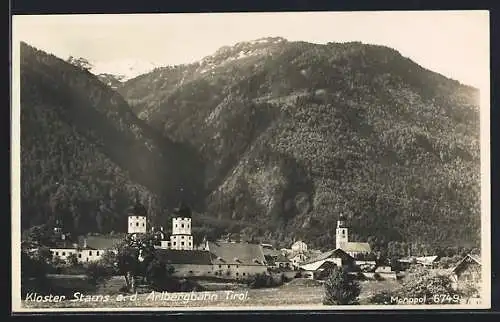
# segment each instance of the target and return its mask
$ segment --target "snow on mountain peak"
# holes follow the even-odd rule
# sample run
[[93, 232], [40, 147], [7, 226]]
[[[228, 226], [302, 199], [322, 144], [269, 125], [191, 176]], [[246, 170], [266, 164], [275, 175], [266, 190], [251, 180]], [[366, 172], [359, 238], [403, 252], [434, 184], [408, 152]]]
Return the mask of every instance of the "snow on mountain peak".
[[153, 70], [159, 66], [151, 62], [133, 59], [123, 59], [123, 60], [96, 62], [92, 63], [93, 67], [91, 70], [95, 75], [104, 74], [111, 74], [124, 77], [121, 80], [124, 81], [130, 79], [149, 72]]

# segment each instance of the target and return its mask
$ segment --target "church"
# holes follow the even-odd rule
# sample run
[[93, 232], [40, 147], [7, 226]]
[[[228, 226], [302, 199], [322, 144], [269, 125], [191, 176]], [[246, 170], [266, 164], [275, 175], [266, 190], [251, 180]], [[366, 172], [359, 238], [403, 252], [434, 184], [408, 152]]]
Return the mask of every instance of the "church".
[[355, 257], [361, 254], [367, 254], [371, 253], [371, 248], [369, 244], [365, 242], [349, 242], [349, 229], [346, 223], [345, 217], [341, 215], [337, 221], [336, 236], [336, 248], [341, 249], [351, 256]]

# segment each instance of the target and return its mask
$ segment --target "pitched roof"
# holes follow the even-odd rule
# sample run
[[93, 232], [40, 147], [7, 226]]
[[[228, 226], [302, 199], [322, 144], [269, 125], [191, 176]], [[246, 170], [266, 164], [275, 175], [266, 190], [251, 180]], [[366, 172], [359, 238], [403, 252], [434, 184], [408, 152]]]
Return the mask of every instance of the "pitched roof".
[[210, 252], [201, 250], [181, 250], [159, 249], [155, 249], [155, 253], [159, 260], [166, 263], [173, 264], [186, 264], [207, 265], [211, 265], [212, 263], [213, 256]]
[[335, 265], [336, 264], [331, 262], [333, 261], [327, 260], [324, 261], [322, 260], [319, 261], [310, 263], [306, 264], [306, 263], [301, 264], [301, 268], [305, 269], [309, 271], [314, 271], [331, 267]]
[[114, 248], [125, 239], [119, 237], [99, 236], [80, 236], [78, 242], [79, 247], [84, 248], [86, 238], [87, 249], [95, 249], [99, 250], [106, 249], [110, 249]]
[[334, 257], [347, 258], [353, 258], [342, 249], [338, 248], [333, 250], [332, 250], [321, 254], [302, 263], [303, 265], [312, 263], [324, 260], [328, 258]]
[[263, 252], [265, 254], [263, 255], [276, 257], [282, 255], [282, 252], [278, 250], [270, 249], [263, 247]]
[[464, 258], [450, 271], [455, 272], [467, 261], [467, 259], [473, 260], [472, 261], [477, 263], [477, 264], [481, 265], [481, 261], [479, 256], [477, 255], [473, 255], [469, 254], [465, 256], [464, 257]]
[[438, 256], [434, 255], [436, 256], [430, 256], [416, 257], [416, 261], [419, 263], [424, 264], [431, 264], [437, 260], [438, 258]]
[[371, 248], [369, 244], [365, 242], [348, 242], [342, 248], [344, 251], [349, 252], [356, 252], [360, 253], [364, 252], [367, 253], [371, 252]]
[[208, 250], [214, 255], [213, 262], [215, 264], [224, 264], [247, 265], [265, 265], [265, 259], [262, 246], [256, 244], [244, 243], [218, 242], [208, 242]]
[[187, 204], [182, 201], [181, 201], [178, 207], [176, 209], [175, 208], [173, 213], [175, 217], [190, 218], [192, 217], [192, 212], [189, 206], [187, 206]]
[[479, 264], [481, 264], [481, 259], [480, 255], [474, 255], [470, 254], [469, 256], [473, 259]]

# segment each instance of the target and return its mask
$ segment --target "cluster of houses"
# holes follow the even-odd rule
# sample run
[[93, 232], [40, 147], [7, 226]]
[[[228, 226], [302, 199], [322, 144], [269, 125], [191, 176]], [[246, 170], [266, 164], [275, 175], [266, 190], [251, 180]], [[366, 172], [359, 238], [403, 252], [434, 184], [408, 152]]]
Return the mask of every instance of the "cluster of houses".
[[[287, 272], [297, 276], [297, 270], [301, 277], [316, 278], [334, 266], [341, 267], [351, 272], [360, 272], [367, 277], [373, 277], [375, 273], [386, 279], [396, 279], [396, 272], [392, 271], [390, 266], [377, 266], [376, 261], [358, 260], [361, 254], [371, 254], [371, 247], [367, 242], [349, 242], [349, 229], [344, 218], [338, 218], [336, 230], [336, 247], [326, 252], [309, 249], [304, 241], [295, 241], [290, 248], [276, 249], [271, 245], [223, 240], [214, 242], [205, 240], [199, 245], [195, 245], [191, 234], [192, 218], [189, 208], [182, 206], [178, 208], [172, 221], [172, 234], [168, 237], [161, 226], [156, 232], [153, 226], [148, 228], [147, 216], [143, 208], [137, 204], [129, 211], [128, 222], [128, 235], [155, 233], [159, 241], [155, 248], [157, 257], [174, 268], [174, 274], [178, 276], [209, 276], [232, 280], [245, 279], [253, 275], [270, 271]], [[57, 226], [55, 230], [61, 234], [61, 246], [51, 249], [52, 255], [66, 261], [72, 253], [76, 256], [78, 262], [85, 263], [99, 260], [106, 251], [116, 251], [116, 245], [123, 241], [123, 237], [86, 236], [82, 238], [75, 244], [64, 243], [64, 235]], [[457, 286], [466, 283], [480, 281], [481, 263], [477, 256], [468, 255], [451, 270], [452, 279]], [[400, 259], [402, 267], [415, 264], [427, 267], [434, 267], [437, 261], [437, 256]]]

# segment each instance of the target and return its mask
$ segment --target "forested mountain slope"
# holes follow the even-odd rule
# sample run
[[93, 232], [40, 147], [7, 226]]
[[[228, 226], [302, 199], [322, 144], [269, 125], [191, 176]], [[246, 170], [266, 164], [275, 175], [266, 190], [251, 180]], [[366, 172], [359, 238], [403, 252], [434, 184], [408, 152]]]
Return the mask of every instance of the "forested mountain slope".
[[480, 223], [479, 124], [478, 91], [423, 68], [390, 48], [359, 43], [331, 43], [324, 45], [288, 41], [281, 38], [268, 38], [224, 48], [195, 64], [161, 68], [126, 82], [118, 89], [139, 116], [167, 137], [193, 145], [204, 159], [206, 169], [205, 184], [209, 193], [205, 200], [207, 214], [216, 218], [256, 223], [253, 227], [235, 226], [230, 229], [248, 236], [262, 236], [266, 239], [290, 242], [294, 238], [304, 238], [321, 247], [334, 244], [335, 221], [340, 213], [348, 214], [354, 238], [383, 241], [394, 240], [448, 245], [459, 244], [478, 244]]
[[197, 181], [204, 176], [204, 170], [195, 151], [184, 145], [178, 144], [164, 138], [135, 116], [124, 99], [95, 76], [56, 57], [21, 43], [21, 172], [22, 224], [23, 228], [50, 222], [57, 218], [62, 219], [66, 230], [74, 233], [126, 231], [126, 210], [134, 201], [136, 197], [148, 208], [153, 218], [184, 199], [195, 207], [200, 206], [195, 202], [205, 195], [203, 184]]

